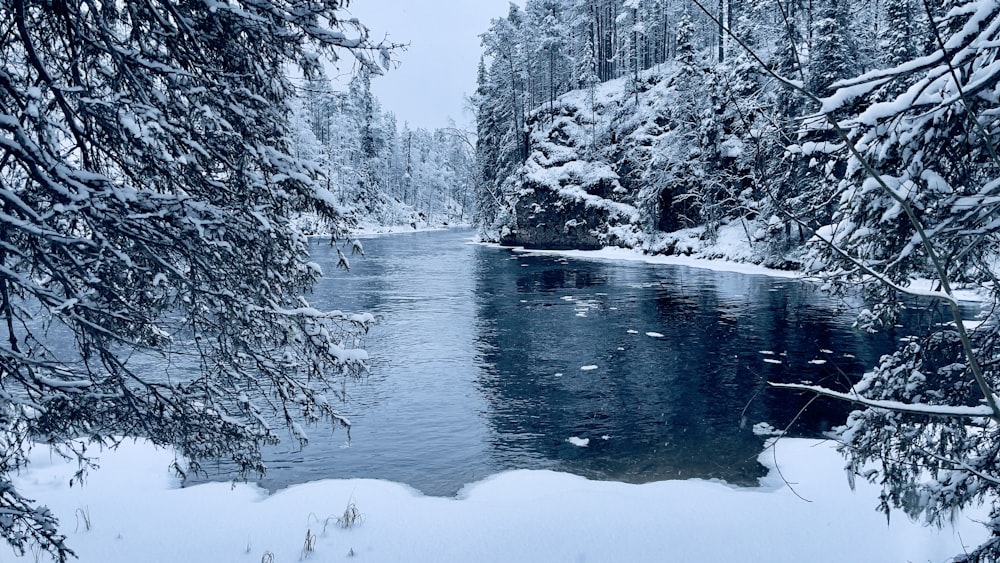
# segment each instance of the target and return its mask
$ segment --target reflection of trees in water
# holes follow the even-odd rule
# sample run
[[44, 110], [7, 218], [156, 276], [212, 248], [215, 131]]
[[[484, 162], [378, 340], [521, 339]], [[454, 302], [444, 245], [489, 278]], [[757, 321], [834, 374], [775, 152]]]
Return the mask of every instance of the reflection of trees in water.
[[[478, 349], [483, 367], [478, 383], [489, 407], [488, 420], [495, 434], [494, 451], [504, 465], [526, 466], [528, 460], [585, 475], [638, 481], [663, 478], [723, 478], [735, 483], [754, 483], [764, 470], [755, 462], [763, 441], [751, 432], [753, 423], [765, 421], [780, 427], [794, 419], [808, 398], [767, 389], [766, 381], [823, 380], [857, 376], [891, 345], [889, 334], [867, 339], [850, 332], [851, 315], [836, 311], [835, 305], [807, 284], [760, 277], [677, 268], [593, 262], [567, 262], [548, 257], [523, 257], [519, 260], [479, 260], [476, 275]], [[847, 407], [826, 403], [813, 405], [800, 416], [792, 431], [812, 436], [843, 420]], [[566, 441], [572, 435], [591, 440], [586, 448], [579, 448]], [[584, 365], [597, 365], [596, 371], [580, 371]], [[662, 333], [662, 338], [647, 337], [646, 332]]]

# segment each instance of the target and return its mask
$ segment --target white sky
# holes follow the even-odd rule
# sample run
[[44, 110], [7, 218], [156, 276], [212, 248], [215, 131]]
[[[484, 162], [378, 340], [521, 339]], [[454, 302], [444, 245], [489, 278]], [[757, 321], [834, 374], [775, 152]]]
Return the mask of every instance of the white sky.
[[[509, 10], [510, 0], [353, 0], [347, 11], [370, 28], [374, 40], [387, 34], [392, 42], [410, 44], [408, 50], [398, 53], [399, 66], [373, 79], [373, 91], [382, 103], [383, 110], [395, 112], [400, 127], [407, 121], [412, 128], [434, 129], [448, 126], [448, 116], [461, 128], [472, 122], [472, 117], [465, 109], [464, 98], [475, 91], [477, 65], [482, 51], [479, 35], [487, 30], [491, 19], [507, 15]], [[351, 70], [341, 67], [342, 73]]]

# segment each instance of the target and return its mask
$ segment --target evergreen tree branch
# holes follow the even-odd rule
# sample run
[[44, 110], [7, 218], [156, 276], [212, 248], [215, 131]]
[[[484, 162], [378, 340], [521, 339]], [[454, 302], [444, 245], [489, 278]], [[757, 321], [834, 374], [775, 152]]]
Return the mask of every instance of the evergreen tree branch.
[[[986, 380], [969, 338], [949, 280], [949, 276], [924, 226], [917, 216], [907, 199], [890, 187], [882, 176], [861, 152], [833, 114], [829, 111], [820, 115], [841, 140], [869, 177], [894, 201], [899, 205], [917, 234], [937, 276], [943, 292], [951, 298], [948, 302], [950, 312], [961, 340], [964, 352], [974, 379], [989, 407], [993, 419], [1000, 423], [1000, 411], [995, 392]], [[723, 27], [729, 35], [771, 76], [782, 84], [798, 92], [822, 107], [822, 100], [803, 86], [781, 76], [768, 67], [760, 57], [727, 27]], [[701, 4], [700, 0], [692, 0], [707, 16], [719, 25], [725, 25]]]

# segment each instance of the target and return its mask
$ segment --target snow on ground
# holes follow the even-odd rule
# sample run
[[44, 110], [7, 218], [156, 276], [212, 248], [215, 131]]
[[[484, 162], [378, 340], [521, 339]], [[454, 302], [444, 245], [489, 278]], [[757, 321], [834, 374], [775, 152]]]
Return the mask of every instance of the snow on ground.
[[[959, 287], [953, 289], [953, 293], [956, 299], [960, 301], [971, 302], [987, 302], [991, 301], [988, 288], [984, 287]], [[917, 291], [930, 292], [935, 291], [939, 291], [939, 285], [937, 281], [924, 278], [916, 278], [911, 280], [910, 287]]]
[[721, 259], [708, 259], [697, 256], [653, 255], [644, 254], [638, 250], [616, 247], [608, 247], [598, 250], [589, 251], [579, 250], [546, 250], [526, 249], [522, 247], [513, 247], [514, 252], [529, 255], [556, 255], [580, 259], [638, 261], [651, 264], [679, 265], [719, 271], [787, 278], [802, 278], [802, 272], [778, 270], [750, 263], [744, 263]]
[[452, 228], [469, 228], [470, 226], [466, 224], [449, 225], [447, 224], [423, 224], [415, 227], [411, 225], [380, 225], [372, 223], [359, 226], [351, 231], [352, 236], [364, 237], [389, 234], [400, 234], [422, 232], [429, 232], [445, 230]]
[[553, 255], [582, 259], [639, 261], [652, 264], [680, 265], [720, 271], [788, 278], [802, 278], [802, 272], [779, 270], [755, 264], [740, 223], [722, 226], [714, 244], [698, 239], [699, 229], [689, 229], [668, 235], [689, 241], [682, 250], [687, 254], [664, 255], [660, 254], [645, 254], [642, 250], [613, 247], [592, 251], [562, 250], [529, 250], [519, 247], [513, 249], [522, 254]]
[[[551, 471], [510, 471], [466, 487], [457, 498], [426, 497], [403, 485], [375, 480], [328, 480], [291, 487], [271, 495], [253, 485], [218, 483], [181, 488], [167, 470], [175, 455], [144, 443], [128, 444], [101, 456], [101, 468], [91, 473], [84, 487], [67, 487], [74, 465], [52, 461], [43, 446], [35, 449], [32, 466], [15, 480], [23, 493], [48, 505], [60, 518], [70, 543], [84, 563], [184, 562], [260, 562], [314, 561], [556, 562], [563, 561], [620, 562], [869, 562], [943, 561], [986, 537], [982, 528], [970, 520], [980, 514], [957, 517], [957, 530], [924, 528], [895, 513], [890, 523], [875, 510], [879, 490], [859, 480], [857, 493], [848, 490], [841, 460], [829, 442], [785, 438], [759, 458], [772, 469], [758, 488], [735, 488], [717, 481], [666, 481], [639, 485], [595, 481]], [[338, 527], [336, 518], [353, 502], [362, 518], [351, 530]], [[307, 535], [316, 535], [311, 552], [304, 551]], [[4, 546], [0, 551], [1, 561], [12, 561]], [[83, 514], [89, 515], [91, 529], [85, 529]]]
[[[700, 240], [701, 228], [694, 228], [660, 235], [671, 238], [676, 250], [684, 253], [666, 255], [653, 253], [647, 254], [641, 249], [610, 247], [592, 251], [568, 250], [529, 250], [522, 247], [513, 247], [513, 251], [527, 255], [553, 255], [587, 260], [636, 261], [652, 264], [677, 265], [718, 271], [783, 278], [808, 278], [800, 271], [776, 269], [757, 264], [760, 260], [749, 244], [742, 223], [734, 222], [719, 228], [718, 235], [714, 241]], [[959, 301], [975, 303], [992, 301], [987, 287], [959, 287], [952, 292]], [[909, 284], [916, 291], [929, 292], [937, 289], [937, 281], [916, 277]], [[657, 246], [663, 246], [662, 240]]]

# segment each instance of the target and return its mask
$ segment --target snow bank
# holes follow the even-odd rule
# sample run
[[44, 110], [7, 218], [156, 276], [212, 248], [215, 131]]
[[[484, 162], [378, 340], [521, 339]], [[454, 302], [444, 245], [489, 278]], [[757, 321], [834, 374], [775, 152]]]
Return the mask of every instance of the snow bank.
[[640, 250], [617, 247], [608, 247], [598, 250], [587, 251], [571, 250], [529, 250], [522, 247], [514, 247], [513, 251], [524, 254], [545, 255], [556, 255], [585, 260], [638, 261], [651, 264], [676, 265], [728, 272], [756, 275], [764, 275], [783, 278], [803, 278], [802, 272], [797, 271], [779, 270], [740, 260], [727, 254], [711, 252], [699, 252], [688, 255], [675, 255], [647, 254]]
[[[735, 222], [720, 227], [717, 237], [712, 241], [701, 239], [702, 228], [687, 229], [673, 233], [661, 233], [658, 241], [641, 241], [637, 248], [608, 247], [591, 251], [563, 250], [530, 250], [515, 246], [514, 251], [525, 254], [556, 255], [578, 259], [638, 261], [651, 264], [676, 265], [719, 271], [784, 278], [809, 278], [800, 270], [782, 270], [760, 265], [761, 258], [748, 243], [741, 223]], [[968, 286], [954, 289], [953, 293], [960, 302], [977, 303], [991, 303], [990, 287]], [[924, 278], [913, 278], [908, 286], [916, 292], [929, 292], [937, 289], [937, 281]], [[682, 254], [657, 254], [657, 247], [666, 243]]]
[[[773, 469], [757, 488], [735, 488], [716, 481], [668, 481], [638, 485], [595, 481], [551, 471], [510, 471], [466, 487], [458, 498], [425, 497], [403, 485], [376, 480], [329, 480], [292, 487], [272, 495], [252, 485], [207, 484], [184, 488], [167, 473], [174, 454], [143, 443], [129, 444], [101, 456], [101, 469], [92, 473], [84, 488], [66, 486], [75, 466], [51, 460], [43, 447], [37, 448], [30, 468], [15, 481], [25, 494], [49, 505], [60, 518], [82, 562], [188, 561], [195, 562], [261, 561], [269, 552], [275, 561], [340, 561], [352, 553], [361, 561], [619, 561], [870, 562], [941, 561], [963, 550], [961, 539], [970, 545], [985, 538], [985, 532], [966, 515], [957, 518], [957, 530], [928, 530], [896, 514], [890, 523], [876, 511], [878, 489], [861, 482], [856, 493], [850, 492], [832, 443], [785, 438], [759, 459]], [[349, 530], [337, 526], [336, 520], [353, 501], [364, 520]], [[307, 532], [316, 536], [312, 554], [303, 552]], [[88, 513], [92, 528], [86, 531], [81, 514]], [[5, 547], [0, 549], [0, 560], [11, 561]], [[785, 480], [774, 471], [775, 459]]]
[[453, 225], [443, 224], [423, 224], [415, 226], [409, 225], [380, 225], [372, 223], [359, 226], [351, 230], [352, 236], [365, 237], [393, 234], [403, 234], [423, 232], [431, 232], [447, 230], [453, 228], [471, 228], [466, 224], [457, 224]]

